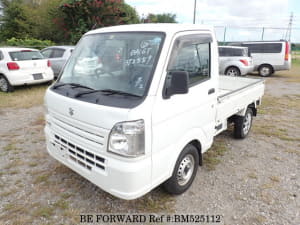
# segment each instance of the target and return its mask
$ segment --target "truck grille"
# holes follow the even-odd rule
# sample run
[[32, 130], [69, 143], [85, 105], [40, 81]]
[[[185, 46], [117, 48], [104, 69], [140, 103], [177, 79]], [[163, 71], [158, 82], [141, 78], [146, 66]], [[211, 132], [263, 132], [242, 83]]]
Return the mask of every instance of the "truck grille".
[[96, 152], [101, 152], [102, 150], [103, 152], [106, 147], [107, 131], [101, 128], [86, 124], [81, 122], [64, 116], [53, 112], [51, 119], [53, 126], [52, 128], [55, 134], [64, 134], [64, 136], [67, 136], [71, 138], [69, 139], [75, 139], [81, 142], [85, 141], [84, 142], [89, 144], [91, 149]]
[[59, 147], [60, 150], [66, 150], [70, 159], [79, 165], [85, 168], [90, 171], [96, 168], [98, 169], [105, 170], [105, 159], [102, 157], [78, 146], [55, 134], [54, 136], [55, 138], [54, 143], [52, 143], [54, 146]]

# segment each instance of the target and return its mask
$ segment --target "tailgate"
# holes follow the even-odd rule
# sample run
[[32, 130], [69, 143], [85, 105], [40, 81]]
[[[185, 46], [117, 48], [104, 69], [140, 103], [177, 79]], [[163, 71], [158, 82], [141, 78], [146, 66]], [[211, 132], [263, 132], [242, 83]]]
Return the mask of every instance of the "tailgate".
[[21, 61], [17, 61], [17, 63], [19, 66], [21, 71], [26, 71], [31, 73], [34, 72], [44, 72], [47, 67], [47, 60], [45, 59], [42, 59], [38, 60], [31, 60]]

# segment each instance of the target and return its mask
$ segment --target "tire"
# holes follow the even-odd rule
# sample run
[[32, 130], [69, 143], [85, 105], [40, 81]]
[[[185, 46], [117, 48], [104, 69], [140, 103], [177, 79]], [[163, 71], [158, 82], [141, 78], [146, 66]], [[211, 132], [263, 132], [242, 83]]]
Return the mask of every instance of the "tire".
[[177, 195], [180, 194], [184, 193], [191, 185], [196, 175], [199, 164], [199, 157], [197, 148], [194, 146], [189, 144], [185, 147], [181, 153], [178, 158], [172, 175], [163, 185], [164, 188], [168, 193]]
[[273, 74], [273, 68], [269, 65], [261, 65], [258, 70], [260, 76], [265, 77], [267, 77]]
[[0, 91], [5, 92], [12, 92], [13, 90], [13, 86], [11, 86], [11, 85], [7, 79], [4, 75], [0, 75]]
[[44, 83], [49, 86], [53, 84], [53, 82], [55, 81], [51, 80]]
[[248, 108], [246, 111], [245, 116], [236, 116], [235, 120], [234, 121], [234, 137], [238, 139], [242, 139], [246, 137], [249, 133], [252, 126], [253, 116], [253, 112], [251, 108]]
[[225, 75], [230, 76], [240, 76], [241, 74], [239, 69], [235, 67], [230, 67], [226, 69]]

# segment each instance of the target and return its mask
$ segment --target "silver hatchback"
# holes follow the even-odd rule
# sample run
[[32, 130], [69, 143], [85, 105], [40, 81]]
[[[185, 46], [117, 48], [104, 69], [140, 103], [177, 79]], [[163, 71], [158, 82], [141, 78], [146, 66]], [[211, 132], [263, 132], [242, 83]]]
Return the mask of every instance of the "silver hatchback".
[[238, 76], [245, 75], [251, 72], [253, 72], [254, 66], [253, 67], [252, 57], [251, 57], [247, 47], [224, 46], [223, 46], [219, 46], [219, 70], [220, 74], [222, 74], [230, 76]]
[[51, 67], [54, 73], [54, 77], [57, 78], [66, 62], [70, 56], [75, 47], [76, 46], [51, 46], [40, 51], [44, 57], [49, 59], [51, 63]]

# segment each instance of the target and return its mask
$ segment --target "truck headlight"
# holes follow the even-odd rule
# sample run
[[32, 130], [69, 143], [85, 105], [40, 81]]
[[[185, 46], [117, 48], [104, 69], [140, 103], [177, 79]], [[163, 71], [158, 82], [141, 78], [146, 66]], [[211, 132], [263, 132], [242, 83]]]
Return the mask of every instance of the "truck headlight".
[[136, 157], [145, 154], [145, 143], [144, 124], [144, 120], [139, 120], [135, 121], [132, 121], [117, 123], [113, 128], [110, 134], [109, 141], [108, 151], [124, 156], [129, 157]]

